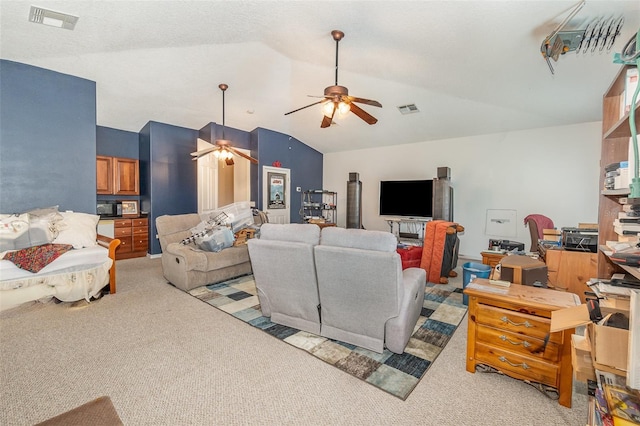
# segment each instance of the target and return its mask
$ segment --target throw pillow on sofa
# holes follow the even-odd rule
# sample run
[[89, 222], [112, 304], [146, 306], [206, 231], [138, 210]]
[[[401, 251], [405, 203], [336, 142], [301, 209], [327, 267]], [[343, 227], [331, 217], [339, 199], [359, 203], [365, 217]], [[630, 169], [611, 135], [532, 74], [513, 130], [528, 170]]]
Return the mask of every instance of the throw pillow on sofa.
[[53, 242], [57, 244], [70, 244], [76, 249], [87, 247], [91, 247], [97, 245], [97, 226], [100, 216], [86, 213], [72, 212], [61, 212], [63, 219], [58, 226], [59, 234]]

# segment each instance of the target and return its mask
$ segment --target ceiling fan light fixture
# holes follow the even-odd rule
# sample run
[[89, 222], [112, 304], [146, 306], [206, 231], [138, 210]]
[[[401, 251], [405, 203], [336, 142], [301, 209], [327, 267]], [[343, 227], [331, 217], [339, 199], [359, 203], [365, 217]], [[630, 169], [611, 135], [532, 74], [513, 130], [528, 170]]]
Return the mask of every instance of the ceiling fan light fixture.
[[334, 112], [335, 104], [333, 101], [329, 101], [324, 104], [322, 108], [323, 114], [327, 117], [331, 118]]
[[350, 104], [349, 104], [345, 102], [340, 102], [338, 105], [338, 112], [343, 115], [343, 114], [347, 114], [350, 110]]

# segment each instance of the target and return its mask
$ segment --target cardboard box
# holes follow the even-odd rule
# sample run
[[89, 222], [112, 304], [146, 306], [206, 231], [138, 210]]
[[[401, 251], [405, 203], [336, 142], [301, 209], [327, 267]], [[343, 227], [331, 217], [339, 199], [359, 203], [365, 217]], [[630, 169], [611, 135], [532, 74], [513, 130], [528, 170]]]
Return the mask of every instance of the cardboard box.
[[628, 318], [630, 314], [630, 300], [626, 299], [620, 299], [610, 298], [608, 299], [601, 299], [599, 302], [600, 309], [603, 317], [613, 313], [619, 312], [625, 314]]
[[577, 380], [585, 383], [589, 380], [596, 381], [596, 376], [591, 357], [591, 347], [588, 337], [575, 334], [571, 335], [572, 343], [572, 362], [574, 377]]
[[561, 242], [562, 237], [562, 233], [560, 230], [554, 229], [543, 229], [543, 240], [546, 241], [550, 241]]
[[545, 263], [528, 256], [518, 255], [505, 256], [500, 261], [500, 273], [501, 279], [516, 284], [520, 284], [533, 285], [537, 280], [546, 286], [548, 279], [548, 270]]
[[554, 332], [586, 325], [587, 335], [590, 342], [593, 367], [598, 370], [609, 372], [618, 375], [626, 376], [627, 364], [627, 358], [629, 338], [629, 331], [617, 328], [600, 325], [594, 323], [590, 320], [588, 309], [586, 303], [578, 306], [560, 310], [552, 311], [551, 316], [550, 332]]

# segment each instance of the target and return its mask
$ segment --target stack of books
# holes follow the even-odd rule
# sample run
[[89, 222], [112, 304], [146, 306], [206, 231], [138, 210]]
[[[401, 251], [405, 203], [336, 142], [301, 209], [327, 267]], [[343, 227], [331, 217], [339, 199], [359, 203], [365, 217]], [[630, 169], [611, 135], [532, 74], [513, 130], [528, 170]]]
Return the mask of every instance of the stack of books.
[[[632, 244], [634, 246], [640, 242], [640, 204], [622, 204], [622, 211], [618, 213], [618, 217], [613, 222], [614, 231], [618, 236], [618, 241]], [[624, 197], [621, 201], [625, 201]]]
[[628, 189], [630, 181], [629, 166], [629, 161], [623, 161], [621, 162], [612, 163], [604, 167], [605, 169], [604, 190], [624, 189]]

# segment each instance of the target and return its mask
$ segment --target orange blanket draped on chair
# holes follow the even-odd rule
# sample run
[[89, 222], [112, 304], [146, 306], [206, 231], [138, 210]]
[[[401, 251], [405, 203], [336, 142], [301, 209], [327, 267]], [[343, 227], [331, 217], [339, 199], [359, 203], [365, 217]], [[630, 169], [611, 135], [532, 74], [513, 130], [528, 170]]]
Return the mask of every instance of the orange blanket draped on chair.
[[457, 276], [457, 272], [453, 271], [457, 264], [458, 246], [459, 239], [456, 233], [465, 231], [463, 227], [456, 223], [443, 220], [434, 220], [427, 223], [424, 239], [423, 249], [420, 267], [427, 272], [427, 278], [428, 282], [445, 284], [448, 283], [448, 278]]

